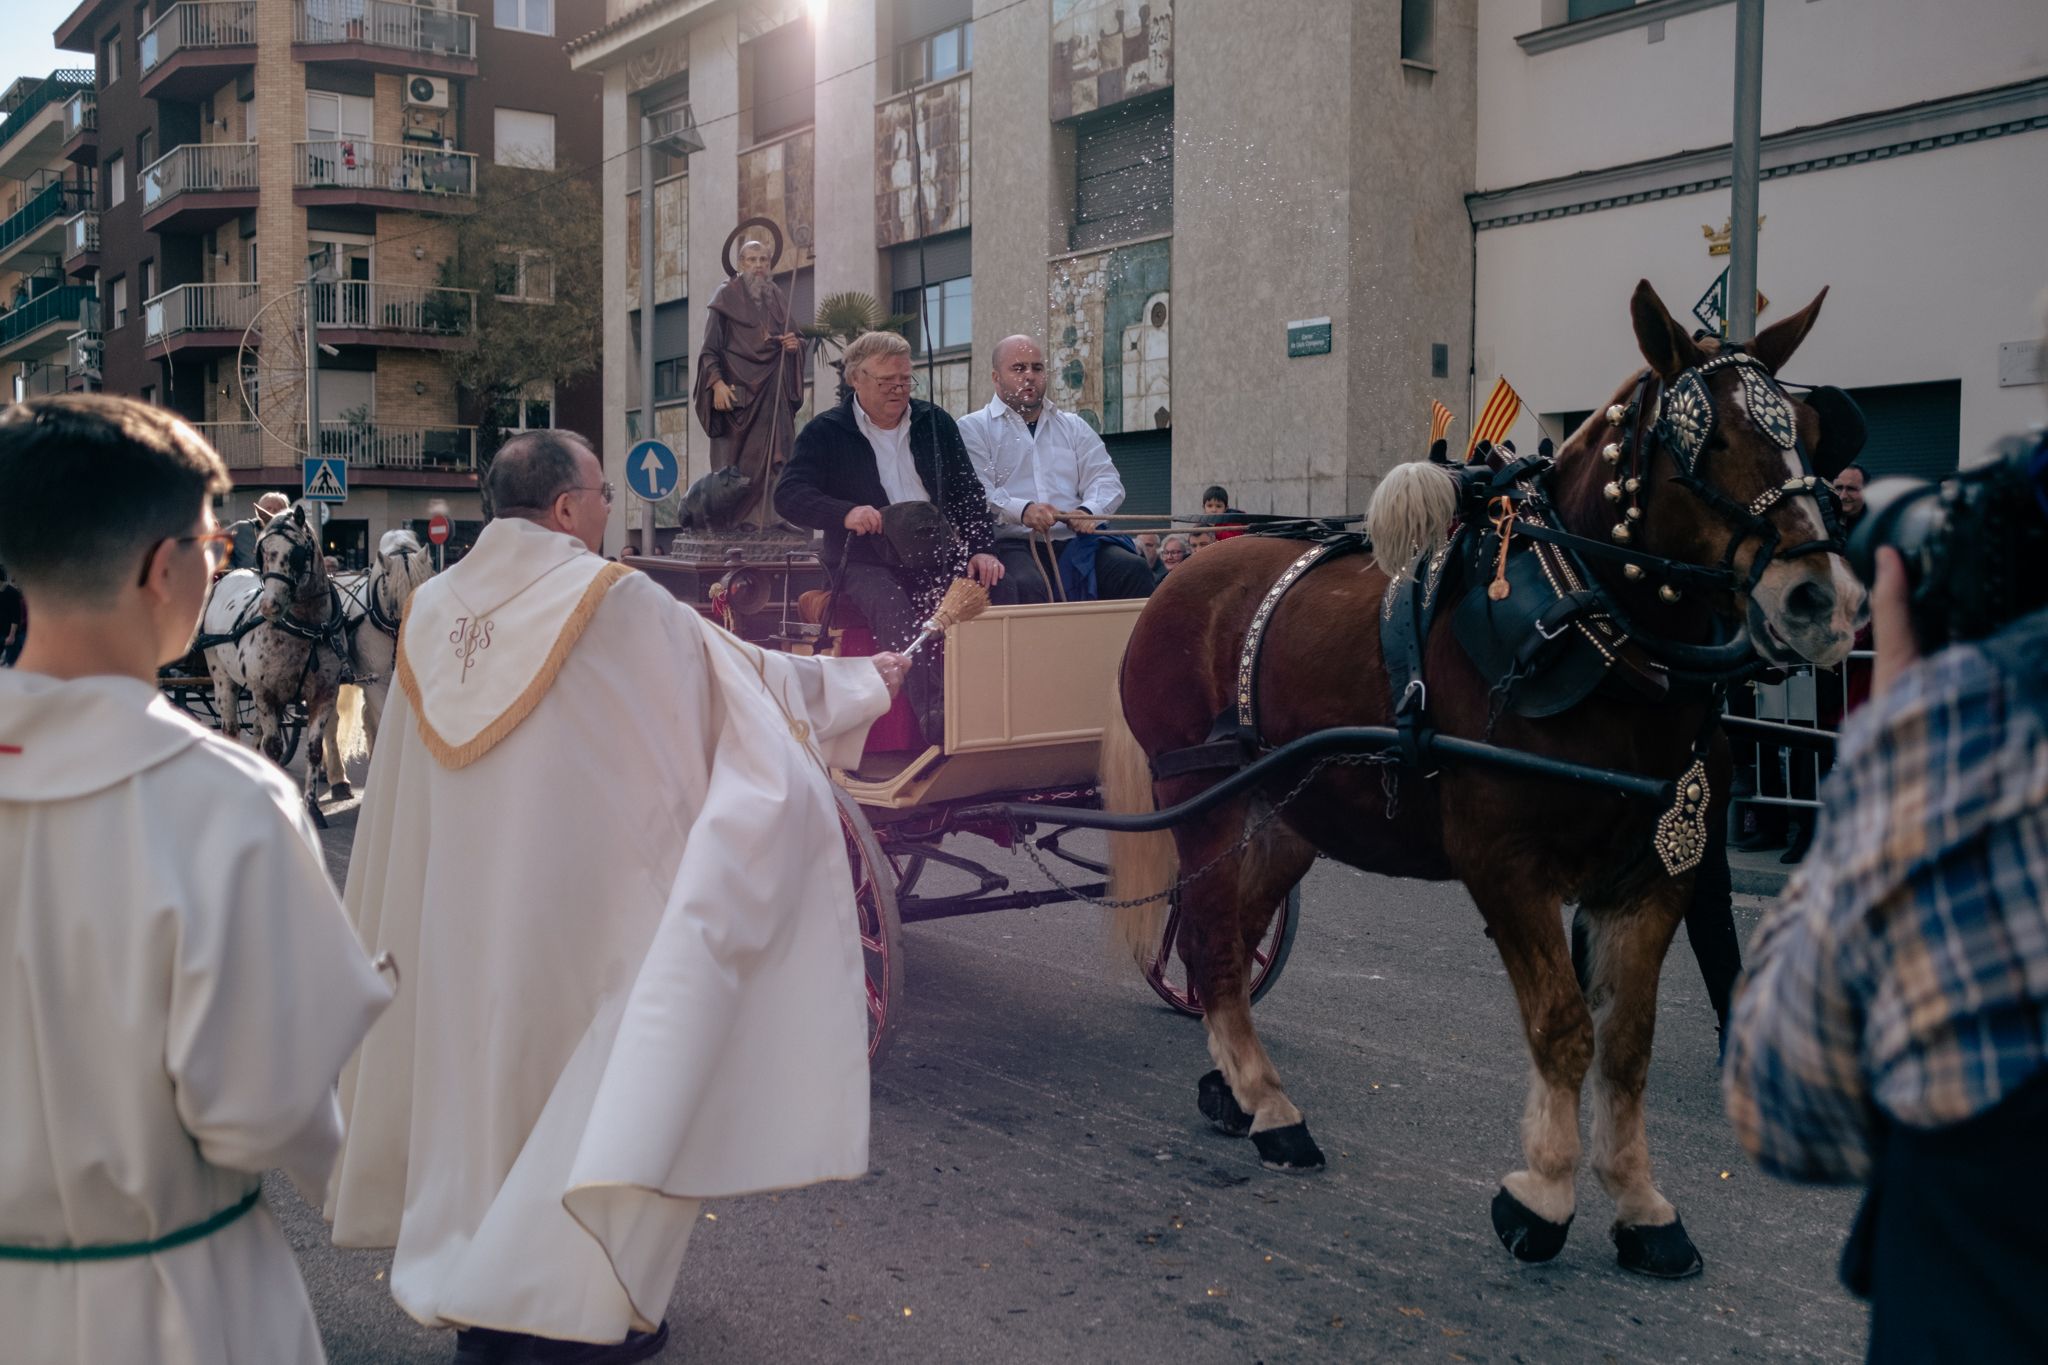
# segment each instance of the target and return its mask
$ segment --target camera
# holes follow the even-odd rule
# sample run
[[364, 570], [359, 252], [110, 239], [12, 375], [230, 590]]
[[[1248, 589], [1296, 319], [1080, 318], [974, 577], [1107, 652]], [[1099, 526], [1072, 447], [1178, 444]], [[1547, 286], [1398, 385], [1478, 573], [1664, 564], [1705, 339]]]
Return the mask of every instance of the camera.
[[1875, 584], [1877, 550], [1889, 546], [1901, 554], [1910, 590], [1912, 626], [1920, 649], [1931, 652], [1953, 642], [1981, 639], [2011, 621], [2048, 604], [2048, 436], [2037, 433], [2000, 442], [1997, 459], [1937, 483], [1890, 477], [1872, 483], [1864, 490], [1865, 514], [1847, 541], [1849, 564], [1866, 584]]

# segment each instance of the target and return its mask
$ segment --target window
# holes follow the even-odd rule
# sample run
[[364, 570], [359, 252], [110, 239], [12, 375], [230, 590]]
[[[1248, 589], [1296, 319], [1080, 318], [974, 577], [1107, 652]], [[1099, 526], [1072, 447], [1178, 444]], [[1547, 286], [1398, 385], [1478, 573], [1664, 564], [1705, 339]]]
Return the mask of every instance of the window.
[[257, 247], [257, 236], [253, 233], [244, 240], [243, 248], [244, 254], [244, 266], [243, 279], [252, 283], [259, 281], [258, 266], [259, 257]]
[[1069, 248], [1077, 251], [1172, 231], [1173, 223], [1173, 109], [1171, 91], [1155, 99], [1135, 100], [1079, 122], [1076, 131], [1075, 211]]
[[494, 264], [494, 293], [500, 301], [530, 303], [550, 303], [554, 302], [552, 263], [551, 257], [544, 251], [503, 249]]
[[155, 134], [153, 130], [147, 129], [138, 134], [136, 146], [137, 150], [138, 182], [139, 187], [141, 174], [156, 160], [155, 149]]
[[495, 0], [494, 23], [498, 29], [525, 32], [547, 36], [554, 34], [553, 0]]
[[157, 391], [155, 385], [144, 385], [140, 393], [140, 401], [149, 406], [155, 406], [157, 401], [156, 395]]
[[656, 360], [654, 375], [656, 403], [679, 401], [689, 396], [690, 374], [687, 356], [679, 356]]
[[110, 282], [109, 306], [110, 310], [109, 330], [124, 327], [128, 319], [128, 285], [125, 276], [119, 276]]
[[[693, 122], [689, 101], [688, 79], [686, 74], [639, 93], [640, 107], [659, 129], [664, 127], [679, 128]], [[674, 150], [657, 132], [657, 140], [652, 150], [652, 171], [656, 183], [687, 172], [687, 157]], [[638, 187], [639, 161], [635, 156], [628, 161], [629, 192]]]
[[495, 164], [535, 169], [553, 169], [555, 165], [555, 118], [554, 114], [499, 107], [495, 111]]
[[108, 208], [119, 206], [125, 202], [126, 194], [125, 160], [122, 154], [116, 153], [107, 160], [105, 198]]
[[1434, 0], [1402, 0], [1401, 17], [1401, 56], [1403, 60], [1425, 65], [1433, 65]]
[[145, 302], [155, 297], [158, 292], [157, 283], [157, 265], [153, 259], [142, 262], [140, 269], [140, 299]]
[[121, 73], [121, 59], [120, 36], [118, 30], [107, 36], [101, 51], [102, 85], [111, 85], [119, 80]]
[[1567, 0], [1566, 11], [1566, 22], [1571, 22], [1633, 7], [1637, 0]]
[[814, 122], [814, 74], [813, 49], [809, 22], [799, 19], [746, 44], [743, 51], [750, 60], [752, 81], [752, 142], [758, 143]]
[[496, 425], [508, 434], [553, 428], [554, 422], [554, 390], [552, 384], [544, 381], [529, 385], [523, 392], [500, 401], [495, 408]]
[[972, 340], [972, 295], [971, 276], [926, 285], [924, 311], [920, 311], [917, 291], [913, 288], [900, 291], [895, 296], [894, 311], [918, 318], [906, 326], [905, 333], [917, 355], [924, 355], [921, 330], [929, 324], [933, 353], [940, 355], [970, 347]]
[[970, 69], [972, 65], [972, 23], [963, 21], [901, 45], [896, 53], [896, 89], [900, 92], [924, 84], [943, 80]]

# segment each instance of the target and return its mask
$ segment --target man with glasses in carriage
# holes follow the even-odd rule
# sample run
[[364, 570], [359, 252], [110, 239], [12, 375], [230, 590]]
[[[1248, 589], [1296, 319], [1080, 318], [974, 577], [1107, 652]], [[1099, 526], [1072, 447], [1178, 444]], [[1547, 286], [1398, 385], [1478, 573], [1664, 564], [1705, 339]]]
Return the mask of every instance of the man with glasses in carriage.
[[36, 626], [16, 669], [0, 672], [0, 937], [10, 948], [10, 988], [0, 991], [0, 1107], [7, 1133], [0, 1169], [0, 1355], [13, 1363], [322, 1360], [316, 1322], [285, 1235], [262, 1201], [262, 1173], [282, 1167], [311, 1198], [323, 1191], [342, 1136], [334, 1085], [345, 1061], [391, 996], [343, 914], [303, 805], [283, 771], [178, 713], [156, 688], [157, 666], [184, 653], [229, 540], [214, 528], [209, 500], [229, 484], [219, 457], [175, 415], [130, 400], [69, 394], [27, 402], [0, 413], [0, 554], [28, 597]]

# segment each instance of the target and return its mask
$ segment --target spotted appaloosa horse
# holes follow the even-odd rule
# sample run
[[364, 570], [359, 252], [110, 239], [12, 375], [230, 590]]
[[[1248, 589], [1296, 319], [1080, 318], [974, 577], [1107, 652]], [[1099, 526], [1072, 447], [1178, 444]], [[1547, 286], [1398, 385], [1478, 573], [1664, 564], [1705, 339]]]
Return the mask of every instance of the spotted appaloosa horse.
[[338, 650], [347, 648], [340, 630], [340, 599], [326, 573], [313, 519], [302, 502], [273, 518], [257, 540], [257, 570], [238, 570], [223, 577], [215, 586], [202, 619], [202, 634], [228, 636], [253, 620], [257, 623], [239, 639], [205, 651], [224, 735], [239, 738], [237, 690], [246, 690], [253, 700], [258, 748], [275, 762], [284, 761], [283, 712], [294, 698], [303, 701], [307, 713], [305, 790], [309, 809], [316, 814], [321, 748], [329, 728], [346, 662]]
[[347, 624], [355, 682], [342, 689], [334, 724], [330, 727], [322, 753], [331, 796], [342, 800], [353, 794], [345, 773], [345, 760], [372, 752], [395, 665], [397, 636], [410, 595], [435, 572], [433, 558], [409, 529], [392, 529], [381, 537], [375, 560], [367, 574], [343, 575], [339, 581]]
[[[1696, 1272], [1702, 1264], [1673, 1207], [1653, 1184], [1643, 1114], [1660, 965], [1690, 896], [1692, 875], [1669, 876], [1652, 850], [1657, 809], [1609, 791], [1455, 765], [1430, 776], [1399, 769], [1390, 789], [1378, 767], [1334, 766], [1233, 852], [1302, 773], [1288, 775], [1165, 833], [1113, 839], [1114, 895], [1139, 898], [1173, 882], [1178, 867], [1215, 869], [1181, 887], [1178, 947], [1204, 1005], [1213, 1071], [1201, 1087], [1202, 1110], [1227, 1133], [1252, 1136], [1267, 1166], [1302, 1171], [1325, 1163], [1259, 1039], [1250, 1012], [1247, 963], [1275, 908], [1320, 852], [1378, 874], [1464, 882], [1495, 941], [1516, 995], [1533, 1072], [1522, 1129], [1525, 1166], [1507, 1175], [1493, 1204], [1496, 1231], [1519, 1258], [1540, 1261], [1560, 1251], [1575, 1209], [1582, 1081], [1593, 1073], [1592, 1166], [1616, 1206], [1615, 1241], [1625, 1267], [1670, 1278]], [[1697, 484], [1680, 483], [1672, 449], [1645, 433], [1642, 518], [1633, 524], [1632, 546], [1670, 560], [1712, 566], [1735, 543], [1731, 583], [1749, 579], [1761, 549], [1738, 533], [1742, 508], [1766, 500], [1748, 524], [1806, 552], [1770, 557], [1749, 589], [1685, 592], [1675, 604], [1598, 558], [1586, 563], [1628, 615], [1669, 642], [1699, 641], [1750, 620], [1760, 654], [1832, 665], [1848, 654], [1866, 599], [1842, 558], [1812, 543], [1829, 541], [1818, 497], [1786, 488], [1803, 458], [1766, 436], [1752, 419], [1734, 363], [1689, 376], [1721, 349], [1689, 338], [1644, 281], [1630, 304], [1635, 334], [1650, 371], [1631, 378], [1613, 401], [1624, 406], [1645, 382], [1645, 408], [1680, 378], [1704, 380], [1720, 417], [1696, 462]], [[1169, 577], [1145, 607], [1128, 645], [1102, 762], [1106, 806], [1136, 812], [1184, 801], [1220, 778], [1213, 770], [1152, 780], [1151, 757], [1204, 743], [1217, 716], [1235, 711], [1240, 650], [1255, 609], [1304, 545], [1246, 536], [1207, 549]], [[1259, 722], [1270, 746], [1331, 726], [1390, 726], [1393, 708], [1381, 652], [1380, 607], [1390, 570], [1363, 554], [1337, 557], [1303, 577], [1270, 618], [1258, 674]], [[1499, 717], [1492, 743], [1596, 766], [1675, 778], [1688, 769], [1713, 707], [1711, 688], [1674, 689], [1664, 698], [1595, 696], [1550, 718]], [[1617, 477], [1602, 449], [1623, 437], [1603, 405], [1565, 444], [1551, 479], [1552, 508], [1566, 530], [1606, 540], [1620, 513], [1605, 485]], [[1491, 679], [1481, 676], [1451, 635], [1445, 611], [1425, 644], [1429, 713], [1443, 734], [1487, 738]], [[1773, 376], [1812, 327], [1822, 299], [1759, 335], [1748, 351]], [[1165, 901], [1118, 912], [1118, 937], [1141, 953], [1157, 952]], [[1586, 982], [1576, 975], [1560, 912], [1575, 899], [1591, 930]], [[1821, 436], [1816, 409], [1794, 401], [1789, 411], [1808, 450]], [[1710, 785], [1725, 791], [1725, 742], [1709, 767]], [[1438, 540], [1454, 505], [1435, 512]]]

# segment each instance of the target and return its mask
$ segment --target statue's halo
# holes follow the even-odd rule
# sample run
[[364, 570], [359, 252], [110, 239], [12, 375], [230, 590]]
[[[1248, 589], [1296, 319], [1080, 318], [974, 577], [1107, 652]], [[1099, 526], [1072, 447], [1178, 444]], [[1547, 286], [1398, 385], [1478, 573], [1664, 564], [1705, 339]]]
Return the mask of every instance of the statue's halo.
[[735, 246], [744, 240], [750, 228], [762, 228], [772, 237], [774, 253], [770, 268], [771, 276], [779, 265], [784, 251], [784, 239], [781, 229], [771, 218], [756, 216], [741, 221], [728, 236], [722, 249], [721, 262], [729, 280], [737, 275], [732, 254]]

